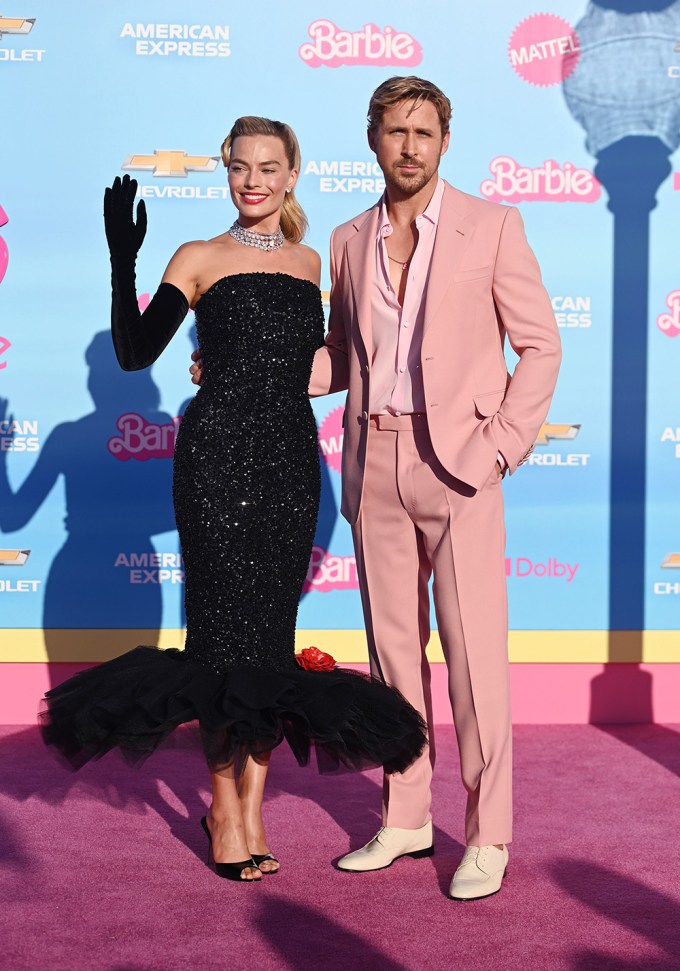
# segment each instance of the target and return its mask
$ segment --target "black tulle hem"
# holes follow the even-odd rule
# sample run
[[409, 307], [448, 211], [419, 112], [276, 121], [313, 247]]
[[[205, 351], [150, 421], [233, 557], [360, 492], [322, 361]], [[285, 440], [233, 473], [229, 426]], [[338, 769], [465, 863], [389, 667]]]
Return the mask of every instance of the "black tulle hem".
[[427, 740], [424, 721], [396, 690], [363, 673], [335, 668], [326, 672], [307, 672], [293, 663], [285, 671], [242, 666], [222, 675], [186, 658], [183, 652], [141, 646], [107, 663], [84, 671], [48, 692], [39, 718], [44, 741], [56, 747], [75, 769], [117, 747], [131, 764], [142, 762], [181, 724], [198, 720], [208, 766], [219, 770], [237, 759], [267, 753], [286, 740], [300, 765], [307, 764], [313, 747], [321, 770], [333, 769], [341, 765], [357, 770], [382, 765], [387, 772], [402, 772], [423, 750]]

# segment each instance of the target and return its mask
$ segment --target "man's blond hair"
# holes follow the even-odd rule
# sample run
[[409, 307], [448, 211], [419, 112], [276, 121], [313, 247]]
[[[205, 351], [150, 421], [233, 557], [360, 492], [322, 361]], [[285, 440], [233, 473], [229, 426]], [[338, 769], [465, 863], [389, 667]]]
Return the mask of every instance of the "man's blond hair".
[[370, 99], [368, 113], [368, 131], [375, 131], [379, 126], [386, 111], [405, 101], [414, 101], [412, 111], [426, 101], [430, 102], [436, 109], [440, 122], [442, 137], [448, 133], [452, 110], [450, 101], [442, 91], [430, 81], [413, 76], [394, 76], [381, 84], [374, 92]]

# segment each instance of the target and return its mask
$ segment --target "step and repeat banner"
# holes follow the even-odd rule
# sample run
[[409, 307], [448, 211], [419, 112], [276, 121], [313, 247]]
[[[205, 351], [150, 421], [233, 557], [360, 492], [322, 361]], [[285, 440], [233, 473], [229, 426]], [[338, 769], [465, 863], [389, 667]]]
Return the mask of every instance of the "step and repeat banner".
[[[124, 374], [116, 365], [109, 334], [109, 267], [102, 220], [102, 189], [125, 171], [135, 176], [148, 210], [149, 230], [138, 261], [138, 290], [142, 304], [155, 291], [169, 257], [182, 242], [221, 234], [235, 218], [218, 149], [234, 118], [246, 113], [286, 120], [297, 132], [304, 155], [298, 193], [310, 221], [309, 243], [323, 254], [323, 289], [328, 288], [328, 241], [333, 227], [375, 203], [385, 185], [365, 137], [370, 92], [389, 75], [419, 74], [436, 82], [453, 102], [451, 147], [442, 164], [442, 175], [464, 191], [519, 208], [541, 266], [563, 340], [564, 365], [551, 410], [528, 463], [505, 484], [508, 528], [507, 572], [514, 657], [521, 660], [594, 660], [584, 645], [603, 644], [609, 630], [646, 631], [647, 659], [680, 660], [673, 633], [680, 617], [680, 266], [678, 256], [680, 177], [673, 154], [680, 140], [680, 3], [555, 2], [552, 6], [494, 0], [479, 5], [427, 0], [419, 4], [293, 0], [251, 8], [221, 2], [162, 0], [89, 4], [79, 1], [11, 0], [0, 18], [0, 82], [4, 104], [0, 166], [0, 613], [4, 633], [0, 660], [93, 660], [119, 649], [115, 631], [146, 630], [146, 642], [176, 640], [182, 625], [183, 568], [170, 501], [173, 446], [183, 410], [194, 391], [187, 373], [195, 338], [191, 313], [161, 359], [148, 371]], [[324, 488], [320, 520], [298, 618], [303, 631], [325, 631], [341, 649], [363, 625], [350, 532], [339, 512], [343, 396], [315, 400]]]

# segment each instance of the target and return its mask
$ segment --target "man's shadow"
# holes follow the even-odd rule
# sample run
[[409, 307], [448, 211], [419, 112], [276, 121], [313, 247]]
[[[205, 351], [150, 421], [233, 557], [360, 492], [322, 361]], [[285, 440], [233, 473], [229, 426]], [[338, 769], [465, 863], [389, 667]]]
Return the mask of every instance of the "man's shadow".
[[568, 894], [611, 922], [646, 939], [653, 945], [666, 953], [668, 957], [656, 959], [646, 956], [639, 959], [629, 959], [625, 956], [593, 950], [582, 951], [572, 956], [571, 967], [576, 971], [598, 968], [602, 971], [677, 971], [680, 951], [680, 905], [678, 901], [632, 878], [585, 860], [563, 859], [555, 862], [551, 868], [553, 878], [557, 885]]
[[[135, 554], [142, 559], [156, 552], [150, 537], [174, 529], [170, 459], [149, 458], [143, 462], [109, 450], [109, 442], [122, 434], [116, 424], [121, 415], [129, 413], [141, 416], [147, 424], [170, 425], [171, 417], [159, 410], [160, 395], [149, 370], [124, 373], [116, 362], [109, 331], [96, 333], [84, 355], [88, 370], [87, 386], [95, 409], [82, 418], [57, 425], [45, 441], [32, 468], [18, 489], [12, 490], [6, 475], [1, 475], [0, 528], [7, 534], [23, 528], [38, 512], [60, 477], [64, 480], [66, 504], [66, 539], [51, 564], [44, 589], [43, 628], [53, 684], [60, 681], [60, 673], [53, 663], [70, 659], [70, 647], [60, 630], [67, 628], [145, 628], [147, 644], [157, 644], [161, 618], [161, 585], [154, 583], [132, 583], [130, 568], [115, 565], [120, 554]], [[97, 656], [97, 643], [92, 643], [92, 660]], [[0, 462], [7, 454], [0, 452]]]
[[[314, 969], [333, 971], [350, 967], [388, 971], [407, 971], [407, 966], [385, 954], [379, 947], [375, 928], [367, 927], [363, 936], [339, 924], [329, 916], [327, 907], [317, 910], [284, 897], [268, 896], [259, 898], [253, 924], [263, 940], [278, 958], [282, 967]], [[319, 946], [318, 934], [321, 929], [323, 946]]]

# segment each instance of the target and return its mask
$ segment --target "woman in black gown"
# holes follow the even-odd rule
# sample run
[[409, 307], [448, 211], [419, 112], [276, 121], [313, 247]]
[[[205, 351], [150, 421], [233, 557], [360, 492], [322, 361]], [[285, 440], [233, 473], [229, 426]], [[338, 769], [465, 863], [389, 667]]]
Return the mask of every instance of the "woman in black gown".
[[140, 315], [135, 294], [135, 260], [147, 226], [143, 201], [133, 216], [136, 181], [119, 177], [105, 195], [105, 222], [112, 263], [112, 332], [119, 363], [126, 371], [148, 367], [158, 358], [192, 305], [203, 363], [204, 382], [183, 417], [175, 449], [173, 496], [185, 567], [187, 632], [185, 651], [141, 647], [79, 675], [47, 693], [42, 720], [44, 737], [77, 766], [117, 746], [133, 762], [147, 757], [176, 726], [198, 718], [214, 796], [208, 816], [202, 820], [221, 876], [252, 881], [279, 869], [267, 846], [261, 814], [265, 778], [271, 750], [285, 738], [301, 764], [307, 761], [312, 743], [326, 762], [358, 768], [382, 764], [387, 771], [403, 771], [425, 745], [424, 723], [402, 696], [378, 680], [348, 670], [304, 670], [295, 659], [294, 638], [298, 600], [308, 566], [318, 512], [320, 477], [316, 429], [307, 391], [314, 353], [324, 340], [319, 255], [300, 243], [307, 223], [293, 192], [300, 165], [298, 142], [288, 125], [248, 116], [237, 121], [221, 149], [238, 218], [229, 231], [213, 239], [185, 244], [174, 254], [150, 307]]

